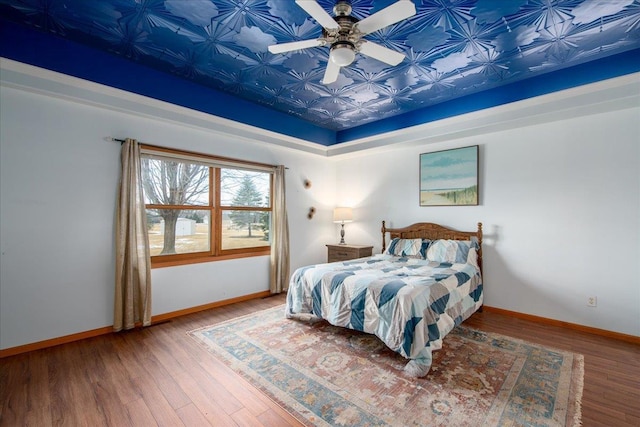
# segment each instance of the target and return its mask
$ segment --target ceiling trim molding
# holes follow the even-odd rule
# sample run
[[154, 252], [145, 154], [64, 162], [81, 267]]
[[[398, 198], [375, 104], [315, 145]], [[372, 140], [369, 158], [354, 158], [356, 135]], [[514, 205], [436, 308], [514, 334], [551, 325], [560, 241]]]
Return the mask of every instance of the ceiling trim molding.
[[319, 144], [242, 123], [148, 97], [31, 65], [0, 57], [0, 84], [4, 86], [108, 109], [147, 118], [158, 119], [244, 139], [253, 142], [265, 142], [280, 146], [299, 150], [319, 155], [326, 156], [326, 147]]
[[478, 92], [452, 99], [426, 107], [413, 110], [391, 117], [384, 118], [364, 125], [342, 130], [337, 132], [335, 145], [398, 130], [441, 120], [520, 101], [598, 82], [629, 74], [640, 72], [640, 49], [635, 49], [589, 62], [585, 62], [576, 65]]
[[337, 158], [369, 152], [393, 149], [401, 146], [422, 145], [538, 124], [581, 116], [629, 108], [640, 107], [640, 73], [631, 74], [481, 110], [342, 143], [328, 147], [312, 142], [216, 116], [130, 92], [5, 58], [0, 58], [0, 85], [152, 119], [158, 119], [238, 138], [251, 142], [263, 142], [326, 157]]
[[343, 156], [368, 150], [384, 150], [404, 146], [428, 144], [533, 125], [623, 109], [640, 107], [640, 72], [547, 94], [439, 120], [355, 140], [328, 147], [327, 157]]
[[[163, 102], [192, 111], [186, 118], [177, 117], [179, 121], [207, 121], [216, 116], [219, 120], [214, 127], [224, 128], [229, 127], [235, 132], [253, 129], [246, 134], [253, 139], [256, 132], [272, 142], [281, 138], [285, 147], [302, 141], [319, 145], [308, 150], [326, 155], [351, 150], [345, 144], [389, 134], [402, 134], [406, 130], [479, 111], [527, 99], [640, 71], [640, 48], [637, 48], [510, 83], [427, 106], [346, 129], [335, 131], [304, 120], [301, 116], [270, 108], [267, 104], [238, 97], [155, 68], [72, 40], [9, 21], [0, 18], [0, 37], [5, 42], [0, 44], [0, 56], [83, 80]], [[240, 128], [237, 124], [244, 124], [248, 128]], [[204, 123], [205, 129], [212, 124]]]
[[242, 123], [251, 126], [326, 146], [336, 144], [336, 132], [313, 124], [298, 117], [270, 108], [266, 105], [235, 96], [153, 68], [76, 42], [14, 23], [0, 18], [0, 57], [6, 58], [113, 88], [159, 100], [214, 116]]

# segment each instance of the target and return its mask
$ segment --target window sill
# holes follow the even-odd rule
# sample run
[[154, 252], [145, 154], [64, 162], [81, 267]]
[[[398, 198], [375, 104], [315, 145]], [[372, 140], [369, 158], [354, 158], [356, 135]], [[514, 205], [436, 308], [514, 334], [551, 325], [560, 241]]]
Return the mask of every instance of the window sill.
[[270, 256], [270, 250], [268, 247], [266, 250], [260, 251], [231, 254], [215, 256], [209, 256], [195, 257], [186, 259], [162, 261], [151, 261], [151, 269], [177, 266], [201, 263], [223, 261], [235, 259], [263, 256]]

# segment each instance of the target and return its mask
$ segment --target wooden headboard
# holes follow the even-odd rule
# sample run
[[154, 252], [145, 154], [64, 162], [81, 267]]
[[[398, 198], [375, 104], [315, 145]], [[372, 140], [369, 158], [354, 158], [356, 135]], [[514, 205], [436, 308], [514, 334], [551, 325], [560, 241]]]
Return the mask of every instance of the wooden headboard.
[[438, 239], [459, 240], [470, 240], [471, 237], [476, 237], [479, 245], [478, 254], [478, 264], [482, 271], [482, 238], [483, 234], [481, 221], [477, 223], [477, 231], [469, 232], [455, 230], [433, 223], [418, 223], [402, 228], [387, 228], [384, 221], [382, 221], [382, 253], [386, 248], [386, 233], [390, 233], [390, 239], [397, 238], [411, 239], [412, 238], [420, 238], [434, 240]]

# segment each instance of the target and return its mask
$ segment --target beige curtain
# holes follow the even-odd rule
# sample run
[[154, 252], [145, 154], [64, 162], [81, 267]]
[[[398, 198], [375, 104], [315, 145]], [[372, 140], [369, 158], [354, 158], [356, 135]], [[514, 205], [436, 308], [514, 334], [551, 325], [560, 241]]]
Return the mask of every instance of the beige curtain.
[[272, 222], [271, 229], [272, 237], [270, 265], [270, 290], [271, 294], [276, 294], [287, 290], [288, 286], [290, 265], [289, 264], [289, 232], [286, 208], [285, 187], [285, 167], [281, 165], [276, 168], [274, 176]]
[[141, 175], [140, 150], [137, 141], [127, 138], [122, 145], [121, 154], [121, 174], [117, 207], [116, 230], [116, 275], [115, 286], [114, 331], [134, 328], [137, 322], [146, 327], [151, 324], [151, 270], [147, 234], [146, 216]]

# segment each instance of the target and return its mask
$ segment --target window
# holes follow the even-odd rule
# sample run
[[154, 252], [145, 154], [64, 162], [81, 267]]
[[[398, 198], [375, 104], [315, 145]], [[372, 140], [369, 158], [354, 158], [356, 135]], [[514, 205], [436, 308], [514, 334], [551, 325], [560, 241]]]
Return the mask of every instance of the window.
[[142, 153], [142, 176], [147, 216], [147, 222], [152, 266], [171, 265], [247, 256], [269, 254], [270, 244], [272, 166], [143, 146]]

